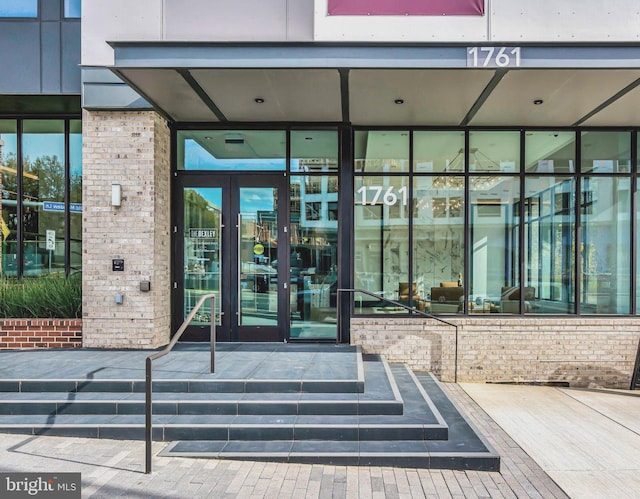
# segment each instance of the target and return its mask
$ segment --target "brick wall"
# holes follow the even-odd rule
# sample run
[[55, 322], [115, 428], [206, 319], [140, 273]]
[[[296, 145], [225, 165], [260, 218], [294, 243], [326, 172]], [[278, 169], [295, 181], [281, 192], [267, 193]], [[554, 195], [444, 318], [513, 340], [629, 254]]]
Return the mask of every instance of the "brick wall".
[[[166, 122], [156, 113], [151, 111], [83, 111], [83, 337], [85, 347], [119, 348], [136, 348], [155, 347], [168, 343], [170, 334], [170, 134]], [[111, 206], [111, 183], [121, 184], [122, 200], [120, 208]], [[112, 271], [112, 259], [125, 259], [124, 272]], [[140, 281], [151, 281], [151, 292], [140, 291]], [[123, 305], [116, 304], [115, 298], [118, 293], [124, 296]]]
[[47, 348], [78, 348], [82, 346], [82, 319], [0, 319], [0, 349], [24, 349]]
[[572, 386], [599, 386], [619, 388], [629, 388], [640, 338], [640, 319], [628, 318], [505, 318], [488, 319], [460, 318], [446, 319], [458, 325], [457, 338], [455, 329], [428, 319], [399, 319], [356, 318], [351, 320], [351, 343], [362, 346], [363, 352], [381, 354], [391, 361], [406, 362], [415, 370], [432, 370], [442, 381], [477, 382], [552, 382], [567, 383]]

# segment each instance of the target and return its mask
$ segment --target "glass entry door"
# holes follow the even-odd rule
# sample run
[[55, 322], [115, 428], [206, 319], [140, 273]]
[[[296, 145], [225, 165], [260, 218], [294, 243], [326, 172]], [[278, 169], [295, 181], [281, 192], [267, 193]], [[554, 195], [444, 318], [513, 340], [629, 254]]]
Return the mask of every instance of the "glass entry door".
[[[288, 338], [288, 322], [286, 318], [288, 291], [287, 269], [276, 264], [288, 255], [288, 245], [285, 223], [285, 178], [283, 174], [263, 175], [212, 176], [204, 178], [183, 178], [178, 193], [178, 206], [182, 207], [176, 227], [176, 258], [184, 263], [184, 271], [175, 280], [174, 331], [191, 311], [201, 296], [207, 293], [216, 293], [216, 309], [217, 339], [223, 341], [283, 341]], [[182, 339], [189, 341], [208, 340], [211, 312], [208, 302], [196, 317]]]

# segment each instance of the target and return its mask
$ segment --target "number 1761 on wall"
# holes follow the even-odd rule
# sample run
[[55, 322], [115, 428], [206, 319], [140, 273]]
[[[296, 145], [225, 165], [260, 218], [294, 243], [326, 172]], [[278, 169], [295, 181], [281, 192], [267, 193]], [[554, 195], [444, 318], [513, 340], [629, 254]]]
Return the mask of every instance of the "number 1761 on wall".
[[385, 191], [385, 186], [361, 186], [355, 193], [361, 197], [355, 201], [362, 205], [376, 205], [383, 204], [389, 206], [396, 205], [399, 201], [402, 205], [406, 206], [408, 202], [408, 198], [407, 187], [405, 186], [396, 189], [392, 186], [387, 187]]

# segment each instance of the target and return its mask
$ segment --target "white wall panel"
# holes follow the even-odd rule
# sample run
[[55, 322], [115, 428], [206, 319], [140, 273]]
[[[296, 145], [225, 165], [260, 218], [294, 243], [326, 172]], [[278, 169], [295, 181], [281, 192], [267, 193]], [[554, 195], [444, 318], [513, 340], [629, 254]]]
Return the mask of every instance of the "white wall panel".
[[327, 16], [327, 0], [315, 0], [315, 40], [322, 41], [463, 42], [478, 43], [489, 41], [498, 42], [593, 42], [640, 41], [640, 1], [636, 0], [485, 0], [485, 16]]
[[163, 0], [82, 0], [82, 35], [81, 64], [88, 66], [113, 65], [113, 49], [105, 42], [110, 41], [128, 41], [132, 40], [151, 41], [157, 41], [162, 39], [162, 14]]
[[491, 41], [500, 42], [593, 42], [636, 41], [640, 40], [640, 1], [635, 0], [490, 0], [490, 25]]

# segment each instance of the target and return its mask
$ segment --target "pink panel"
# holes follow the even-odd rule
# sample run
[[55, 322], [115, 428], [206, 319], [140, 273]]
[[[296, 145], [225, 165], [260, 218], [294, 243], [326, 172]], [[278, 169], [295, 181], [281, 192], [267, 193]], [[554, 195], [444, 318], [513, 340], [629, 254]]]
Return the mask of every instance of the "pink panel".
[[484, 0], [328, 0], [328, 15], [420, 15], [429, 16], [452, 15], [484, 15]]

